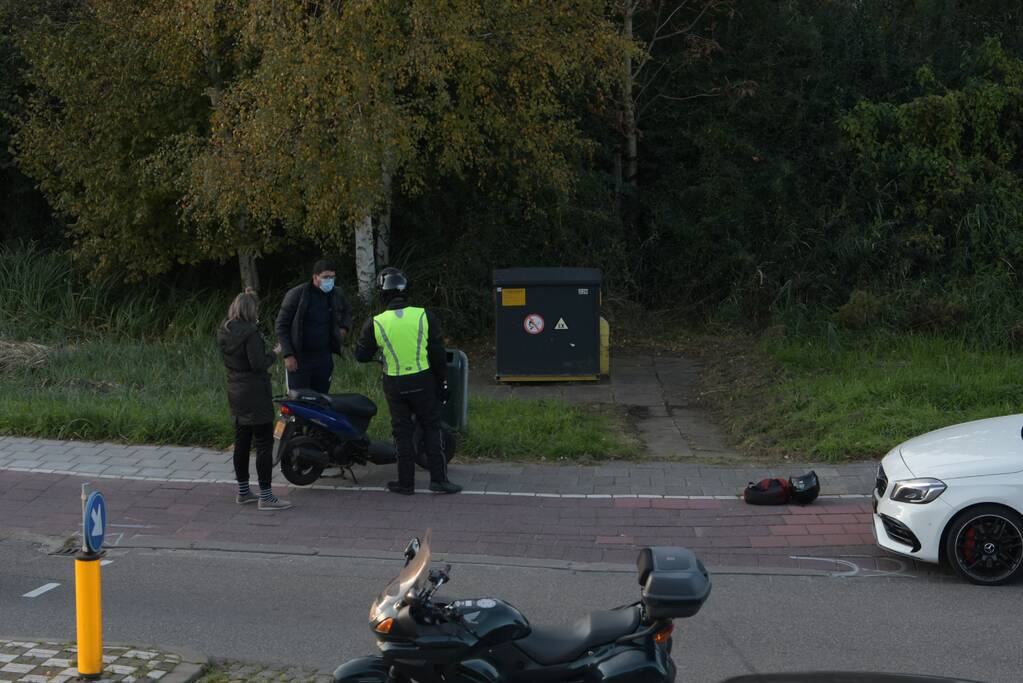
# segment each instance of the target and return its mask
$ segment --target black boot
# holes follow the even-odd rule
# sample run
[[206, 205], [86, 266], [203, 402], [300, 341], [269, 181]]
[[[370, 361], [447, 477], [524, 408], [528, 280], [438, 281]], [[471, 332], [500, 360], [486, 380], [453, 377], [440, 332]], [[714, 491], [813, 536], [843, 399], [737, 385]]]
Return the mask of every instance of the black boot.
[[413, 495], [415, 492], [414, 486], [402, 486], [398, 481], [391, 481], [386, 484], [388, 491], [402, 495]]
[[431, 482], [429, 489], [433, 492], [445, 494], [455, 494], [462, 491], [462, 487], [449, 481], [445, 480], [446, 481], [435, 482]]

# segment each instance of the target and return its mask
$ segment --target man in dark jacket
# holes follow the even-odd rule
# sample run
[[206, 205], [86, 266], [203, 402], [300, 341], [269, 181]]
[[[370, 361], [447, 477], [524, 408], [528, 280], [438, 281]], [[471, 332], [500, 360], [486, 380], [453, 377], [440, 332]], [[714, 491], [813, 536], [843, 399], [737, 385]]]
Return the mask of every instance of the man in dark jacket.
[[415, 468], [413, 438], [415, 417], [422, 426], [431, 478], [430, 490], [437, 493], [453, 494], [461, 491], [461, 487], [448, 481], [441, 428], [440, 408], [448, 399], [448, 387], [446, 379], [446, 356], [438, 320], [427, 310], [410, 306], [405, 299], [408, 283], [403, 273], [395, 268], [386, 268], [378, 275], [377, 286], [387, 310], [366, 322], [358, 341], [355, 354], [359, 362], [370, 362], [380, 353], [383, 363], [383, 386], [390, 410], [392, 429], [398, 460], [398, 480], [387, 483], [388, 491], [411, 496], [415, 492], [414, 481]]
[[287, 371], [288, 387], [292, 389], [306, 388], [323, 393], [329, 393], [333, 366], [332, 354], [340, 354], [352, 324], [351, 313], [343, 293], [335, 284], [336, 268], [331, 261], [321, 260], [314, 263], [312, 281], [293, 288], [285, 295], [276, 322], [276, 331]]

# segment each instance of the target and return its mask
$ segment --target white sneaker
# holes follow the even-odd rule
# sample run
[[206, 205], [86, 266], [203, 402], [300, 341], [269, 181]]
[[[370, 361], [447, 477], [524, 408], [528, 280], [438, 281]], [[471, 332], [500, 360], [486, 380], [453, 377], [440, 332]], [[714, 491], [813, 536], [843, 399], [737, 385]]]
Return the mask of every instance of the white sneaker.
[[268, 500], [259, 499], [258, 504], [258, 510], [282, 510], [291, 508], [292, 505], [289, 501], [278, 499], [275, 495]]

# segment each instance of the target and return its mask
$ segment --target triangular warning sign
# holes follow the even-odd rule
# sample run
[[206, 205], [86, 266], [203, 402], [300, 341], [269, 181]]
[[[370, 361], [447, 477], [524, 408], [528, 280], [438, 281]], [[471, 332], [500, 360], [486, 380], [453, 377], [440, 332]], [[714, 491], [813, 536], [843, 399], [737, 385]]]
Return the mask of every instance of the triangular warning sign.
[[568, 328], [567, 324], [563, 318], [560, 318], [555, 328], [557, 330], [567, 330]]

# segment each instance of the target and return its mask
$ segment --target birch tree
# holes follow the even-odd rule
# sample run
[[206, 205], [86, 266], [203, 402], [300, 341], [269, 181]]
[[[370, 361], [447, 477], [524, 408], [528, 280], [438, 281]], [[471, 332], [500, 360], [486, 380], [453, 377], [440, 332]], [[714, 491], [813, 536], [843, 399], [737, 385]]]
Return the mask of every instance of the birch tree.
[[640, 143], [645, 118], [656, 106], [681, 106], [686, 102], [697, 98], [717, 96], [724, 87], [696, 90], [676, 78], [677, 74], [695, 61], [708, 58], [721, 48], [712, 37], [714, 23], [719, 17], [732, 15], [735, 0], [615, 0], [613, 9], [620, 26], [621, 35], [627, 46], [621, 53], [620, 92], [614, 100], [616, 105], [616, 127], [621, 139], [615, 157], [614, 177], [619, 210], [623, 210], [625, 198], [634, 198], [637, 189], [640, 161]]
[[[353, 0], [349, 2], [293, 4], [255, 0], [246, 38], [262, 52], [257, 70], [228, 93], [216, 126], [231, 127], [232, 136], [215, 135], [206, 165], [226, 170], [213, 185], [194, 186], [196, 204], [220, 204], [227, 188], [248, 188], [244, 203], [252, 220], [290, 225], [327, 246], [353, 245], [360, 296], [369, 299], [377, 267], [388, 260], [391, 243], [389, 210], [393, 193], [416, 194], [430, 172], [482, 179], [497, 169], [513, 169], [518, 192], [543, 187], [567, 188], [571, 182], [571, 156], [586, 144], [569, 107], [569, 94], [597, 82], [608, 88], [614, 77], [613, 60], [621, 42], [600, 1], [573, 0], [557, 3], [520, 3], [509, 0], [456, 0], [441, 4], [419, 0]], [[230, 159], [245, 159], [245, 164], [225, 164]]]

